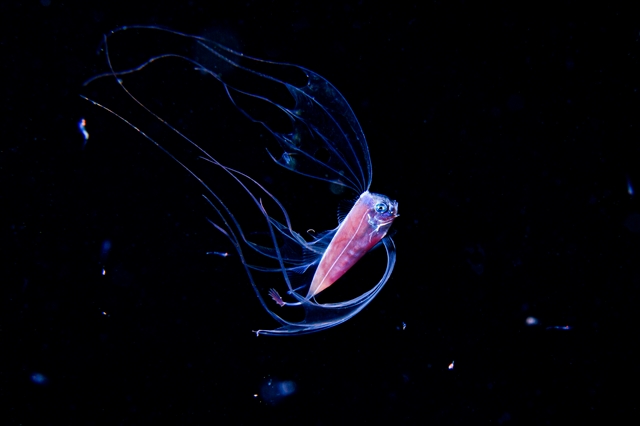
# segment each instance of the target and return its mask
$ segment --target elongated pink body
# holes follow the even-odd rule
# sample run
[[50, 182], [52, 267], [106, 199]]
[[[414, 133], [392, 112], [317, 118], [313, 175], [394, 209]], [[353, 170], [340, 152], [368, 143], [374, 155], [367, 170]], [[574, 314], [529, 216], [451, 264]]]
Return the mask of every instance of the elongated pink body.
[[383, 195], [371, 193], [367, 191], [361, 195], [339, 227], [322, 257], [315, 273], [307, 295], [307, 299], [311, 298], [330, 286], [346, 272], [385, 236], [392, 222], [398, 215], [398, 203]]

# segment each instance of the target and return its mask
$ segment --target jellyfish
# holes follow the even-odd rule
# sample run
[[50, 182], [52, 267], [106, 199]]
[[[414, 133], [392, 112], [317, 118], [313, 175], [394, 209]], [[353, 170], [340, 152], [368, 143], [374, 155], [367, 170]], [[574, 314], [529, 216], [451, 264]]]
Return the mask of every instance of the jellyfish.
[[[398, 214], [398, 203], [384, 195], [371, 192], [372, 168], [368, 146], [361, 127], [346, 99], [331, 83], [313, 71], [297, 65], [269, 61], [248, 56], [213, 40], [159, 27], [131, 26], [116, 29], [104, 37], [104, 49], [109, 71], [86, 81], [85, 86], [102, 77], [113, 77], [120, 88], [144, 110], [195, 149], [201, 159], [221, 171], [248, 197], [262, 224], [266, 238], [256, 239], [254, 233], [249, 233], [214, 184], [205, 182], [199, 175], [154, 138], [118, 113], [87, 97], [83, 98], [115, 115], [157, 146], [195, 177], [205, 188], [204, 196], [216, 215], [211, 224], [231, 242], [261, 305], [279, 327], [253, 330], [258, 335], [299, 335], [325, 330], [345, 322], [361, 311], [377, 296], [391, 276], [396, 260], [395, 245], [388, 231]], [[275, 140], [279, 153], [267, 148], [266, 153], [276, 164], [291, 172], [310, 178], [328, 182], [333, 193], [351, 192], [356, 199], [347, 213], [342, 215], [336, 228], [321, 232], [310, 231], [306, 237], [295, 231], [284, 205], [260, 182], [242, 170], [223, 164], [212, 154], [138, 98], [124, 81], [127, 76], [141, 71], [160, 61], [181, 60], [193, 71], [220, 84], [230, 102], [250, 121], [262, 125]], [[152, 33], [179, 39], [185, 47], [146, 56], [141, 62], [124, 69], [115, 68], [109, 52], [109, 42], [114, 35]], [[336, 283], [347, 286], [356, 277], [340, 280], [343, 275], [372, 250], [379, 247], [385, 248], [386, 266], [379, 277], [361, 294], [348, 300], [324, 302], [318, 296]]]

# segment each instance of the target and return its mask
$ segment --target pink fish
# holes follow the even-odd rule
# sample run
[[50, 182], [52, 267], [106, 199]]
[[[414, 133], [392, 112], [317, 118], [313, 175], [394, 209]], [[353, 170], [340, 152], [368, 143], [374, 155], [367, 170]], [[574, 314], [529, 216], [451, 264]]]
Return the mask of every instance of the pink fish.
[[314, 276], [307, 295], [307, 299], [313, 297], [330, 286], [385, 237], [390, 226], [397, 215], [398, 206], [397, 202], [389, 200], [386, 196], [366, 192], [361, 195], [337, 230], [337, 231], [323, 255]]
[[[85, 98], [124, 121], [178, 162], [205, 187], [207, 200], [219, 216], [213, 226], [229, 238], [237, 252], [261, 305], [280, 324], [280, 328], [256, 330], [257, 335], [295, 335], [320, 331], [342, 323], [361, 311], [380, 291], [388, 280], [395, 264], [395, 245], [387, 232], [398, 214], [398, 203], [383, 195], [369, 192], [372, 172], [369, 151], [362, 129], [348, 103], [336, 88], [321, 76], [305, 68], [290, 64], [267, 61], [247, 56], [221, 44], [201, 37], [155, 27], [120, 27], [105, 37], [104, 43], [109, 71], [90, 79], [85, 85], [103, 77], [113, 77], [117, 85], [146, 111], [197, 150], [199, 157], [214, 165], [249, 197], [258, 218], [250, 224], [261, 223], [270, 242], [256, 243], [253, 233], [247, 233], [230, 206], [238, 197], [223, 199], [212, 185], [207, 185], [187, 162], [158, 143], [158, 139], [107, 107]], [[181, 59], [192, 67], [198, 77], [205, 76], [218, 81], [232, 104], [252, 121], [262, 124], [277, 141], [283, 152], [278, 156], [268, 154], [278, 164], [293, 172], [330, 183], [332, 189], [345, 188], [360, 194], [351, 209], [335, 229], [314, 235], [310, 242], [293, 230], [291, 221], [282, 203], [259, 182], [242, 172], [221, 163], [140, 99], [135, 88], [125, 84], [130, 75], [147, 72], [153, 77], [151, 65], [168, 58]], [[384, 246], [387, 255], [386, 268], [377, 283], [358, 297], [338, 303], [318, 303], [316, 296], [334, 284], [365, 255], [378, 245]], [[160, 37], [166, 45], [166, 53], [145, 56], [139, 63], [118, 66], [108, 51], [113, 37], [126, 38], [118, 57], [128, 58], [145, 51], [148, 35]], [[274, 276], [279, 276], [284, 289], [283, 298], [273, 286]], [[283, 120], [290, 125], [282, 130]]]

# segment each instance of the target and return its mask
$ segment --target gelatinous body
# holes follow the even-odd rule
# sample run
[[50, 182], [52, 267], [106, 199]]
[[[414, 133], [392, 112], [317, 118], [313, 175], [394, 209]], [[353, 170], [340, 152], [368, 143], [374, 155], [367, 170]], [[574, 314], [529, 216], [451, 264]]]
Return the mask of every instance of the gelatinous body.
[[[290, 64], [276, 63], [246, 56], [214, 41], [203, 38], [154, 27], [122, 27], [105, 37], [105, 49], [110, 71], [87, 82], [108, 76], [115, 77], [117, 84], [146, 111], [198, 151], [201, 158], [223, 171], [250, 199], [261, 221], [269, 242], [257, 242], [234, 215], [227, 199], [223, 199], [214, 185], [203, 182], [195, 172], [154, 138], [114, 111], [92, 101], [122, 119], [159, 147], [200, 181], [207, 191], [205, 196], [218, 215], [218, 220], [211, 221], [233, 244], [262, 306], [281, 326], [273, 330], [257, 330], [256, 334], [275, 335], [291, 335], [315, 332], [335, 326], [349, 319], [365, 307], [378, 293], [389, 279], [395, 263], [395, 246], [387, 231], [398, 214], [398, 203], [383, 195], [368, 192], [371, 182], [371, 162], [364, 134], [352, 110], [342, 95], [326, 80], [310, 70]], [[292, 223], [281, 202], [261, 184], [243, 172], [223, 164], [138, 98], [125, 81], [128, 76], [146, 70], [159, 60], [176, 58], [186, 62], [199, 74], [217, 80], [222, 86], [229, 100], [251, 121], [262, 124], [277, 141], [282, 152], [276, 155], [268, 153], [276, 163], [293, 172], [331, 183], [332, 190], [346, 188], [360, 194], [352, 208], [335, 229], [318, 234], [308, 241], [292, 229]], [[376, 245], [382, 245], [386, 252], [386, 267], [378, 281], [362, 294], [350, 300], [336, 303], [318, 303], [316, 296], [331, 286]], [[181, 48], [157, 54], [150, 54], [137, 64], [121, 67], [113, 64], [109, 51], [110, 38], [117, 36], [137, 37], [142, 33], [174, 38], [183, 43]], [[352, 276], [340, 285], [348, 286]], [[289, 309], [294, 313], [293, 318], [288, 316]]]

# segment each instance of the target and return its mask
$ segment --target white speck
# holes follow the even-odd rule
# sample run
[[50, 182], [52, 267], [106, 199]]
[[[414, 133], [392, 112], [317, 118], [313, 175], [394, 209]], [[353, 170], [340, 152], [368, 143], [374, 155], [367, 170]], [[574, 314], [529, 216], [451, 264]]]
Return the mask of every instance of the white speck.
[[89, 133], [86, 129], [86, 120], [82, 117], [78, 123], [78, 127], [82, 135], [83, 135], [84, 141], [83, 147], [85, 146], [88, 141], [89, 137]]
[[207, 252], [207, 254], [220, 256], [221, 257], [228, 257], [229, 255], [229, 253], [225, 252], [217, 252], [213, 251], [215, 252]]
[[539, 323], [538, 319], [534, 317], [530, 316], [528, 317], [527, 317], [525, 321], [527, 325], [531, 326], [536, 325]]

